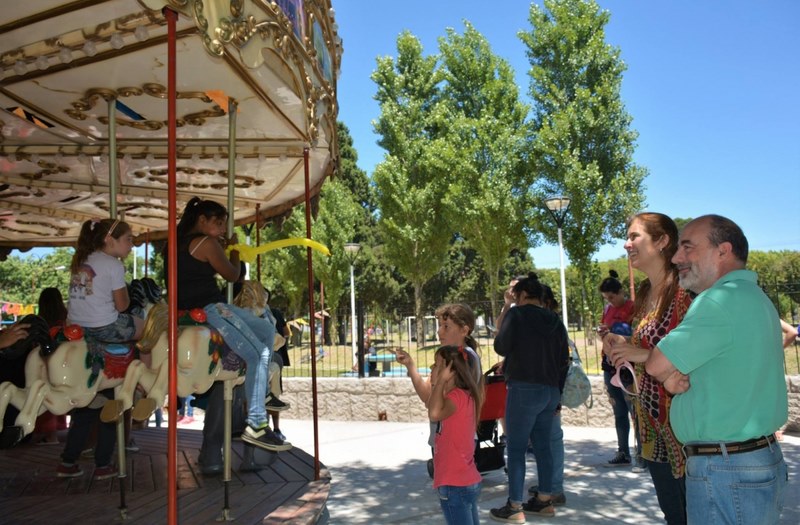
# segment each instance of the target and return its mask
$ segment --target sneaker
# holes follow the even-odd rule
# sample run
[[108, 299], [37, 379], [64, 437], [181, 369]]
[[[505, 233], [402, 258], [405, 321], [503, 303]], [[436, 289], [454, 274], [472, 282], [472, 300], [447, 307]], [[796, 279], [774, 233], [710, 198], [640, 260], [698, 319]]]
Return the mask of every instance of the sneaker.
[[79, 477], [83, 475], [83, 471], [78, 464], [72, 464], [60, 463], [57, 468], [57, 477], [66, 478]]
[[274, 429], [274, 434], [282, 441], [286, 441], [286, 438], [284, 434], [278, 429]]
[[140, 447], [136, 444], [134, 440], [131, 438], [128, 442], [125, 448], [127, 452], [131, 453], [135, 453], [140, 451]]
[[[558, 494], [553, 494], [551, 497], [551, 501], [554, 506], [562, 506], [566, 504], [566, 498], [563, 492]], [[528, 490], [528, 494], [534, 498], [538, 496], [538, 485], [532, 485]]]
[[633, 467], [632, 468], [632, 472], [637, 473], [642, 473], [647, 472], [648, 468], [646, 463], [641, 456], [638, 456]]
[[524, 524], [526, 522], [522, 507], [514, 508], [511, 506], [510, 501], [508, 501], [503, 507], [490, 510], [490, 516], [492, 520], [500, 522]]
[[630, 456], [620, 451], [618, 451], [616, 455], [603, 466], [609, 468], [627, 466], [631, 466], [631, 460]]
[[107, 465], [102, 467], [96, 467], [94, 471], [93, 478], [95, 480], [103, 480], [108, 479], [114, 477], [118, 475], [118, 469], [113, 465]]
[[536, 497], [532, 497], [527, 502], [522, 505], [523, 512], [526, 514], [534, 514], [544, 516], [555, 516], [555, 510], [552, 501], [541, 501]]
[[194, 418], [191, 416], [185, 416], [181, 418], [175, 423], [178, 425], [183, 425], [190, 424], [194, 422]]
[[292, 444], [282, 440], [267, 426], [260, 429], [255, 429], [249, 425], [247, 425], [241, 437], [243, 441], [264, 449], [277, 452], [292, 449]]
[[279, 412], [290, 408], [291, 405], [282, 401], [275, 396], [271, 393], [269, 393], [265, 405], [267, 410], [270, 411]]

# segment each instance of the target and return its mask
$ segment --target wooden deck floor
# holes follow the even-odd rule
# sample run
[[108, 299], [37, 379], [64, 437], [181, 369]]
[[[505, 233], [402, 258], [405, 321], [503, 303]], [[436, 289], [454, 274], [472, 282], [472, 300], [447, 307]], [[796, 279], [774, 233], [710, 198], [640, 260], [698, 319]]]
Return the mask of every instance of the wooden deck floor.
[[[116, 478], [100, 481], [92, 480], [93, 460], [81, 458], [80, 463], [84, 473], [81, 477], [68, 479], [58, 478], [55, 471], [64, 444], [48, 446], [26, 444], [0, 451], [0, 524], [106, 524], [117, 523], [154, 525], [166, 523], [167, 509], [167, 459], [166, 450], [167, 432], [165, 428], [149, 428], [132, 433], [141, 450], [128, 456], [128, 477], [124, 480], [127, 517], [123, 522], [120, 516], [120, 480]], [[329, 493], [331, 476], [323, 466], [320, 480], [314, 482], [314, 458], [298, 448], [279, 453], [269, 467], [257, 473], [241, 473], [237, 472], [243, 449], [242, 442], [234, 441], [233, 475], [230, 487], [231, 516], [236, 524], [313, 524], [320, 517]], [[178, 429], [178, 519], [180, 524], [198, 524], [215, 523], [222, 513], [224, 493], [221, 477], [205, 477], [200, 473], [197, 458], [202, 438], [201, 430]], [[259, 451], [258, 458], [266, 458], [267, 454]]]

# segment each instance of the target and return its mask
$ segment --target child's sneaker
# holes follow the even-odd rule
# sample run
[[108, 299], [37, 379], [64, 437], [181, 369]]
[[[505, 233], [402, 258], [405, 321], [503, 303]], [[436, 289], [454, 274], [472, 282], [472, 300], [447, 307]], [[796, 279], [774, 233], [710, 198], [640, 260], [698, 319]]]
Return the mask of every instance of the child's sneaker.
[[271, 393], [269, 393], [266, 400], [266, 410], [270, 411], [279, 412], [290, 408], [292, 406], [290, 404], [282, 401], [275, 396]]
[[96, 467], [94, 471], [93, 478], [95, 480], [103, 480], [108, 479], [114, 477], [118, 475], [118, 469], [113, 465], [107, 465], [102, 467]]
[[241, 436], [242, 441], [246, 442], [258, 447], [275, 452], [288, 450], [292, 448], [292, 444], [282, 440], [267, 426], [260, 429], [255, 429], [248, 424]]
[[527, 514], [534, 514], [544, 516], [555, 516], [555, 510], [552, 501], [541, 501], [536, 497], [532, 497], [527, 502], [522, 505], [522, 510]]
[[526, 523], [525, 516], [522, 507], [515, 508], [511, 506], [510, 501], [508, 501], [503, 507], [490, 510], [490, 517], [495, 521], [507, 523], [513, 523], [522, 524]]
[[83, 475], [83, 471], [78, 464], [72, 464], [60, 463], [57, 468], [57, 477], [66, 478], [79, 477]]

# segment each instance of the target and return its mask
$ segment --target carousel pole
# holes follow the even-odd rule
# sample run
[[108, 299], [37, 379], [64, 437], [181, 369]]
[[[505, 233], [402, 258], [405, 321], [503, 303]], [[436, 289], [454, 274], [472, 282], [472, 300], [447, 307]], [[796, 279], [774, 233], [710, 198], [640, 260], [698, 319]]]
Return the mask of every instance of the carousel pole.
[[168, 235], [168, 312], [169, 370], [168, 393], [169, 404], [168, 415], [169, 420], [167, 449], [168, 459], [168, 476], [167, 489], [168, 497], [167, 520], [168, 525], [178, 525], [177, 494], [177, 338], [177, 234], [176, 230], [177, 216], [176, 161], [177, 150], [176, 143], [176, 110], [177, 100], [176, 77], [176, 29], [178, 13], [171, 9], [165, 7], [162, 11], [167, 21], [168, 27], [168, 99]]
[[[313, 428], [314, 442], [314, 479], [319, 481], [320, 477], [319, 446], [318, 407], [316, 357], [315, 324], [314, 297], [314, 278], [312, 254], [312, 249], [308, 246], [307, 254], [308, 289], [309, 299], [310, 343], [311, 347], [312, 395]], [[309, 163], [309, 149], [306, 145], [303, 150], [304, 160], [305, 202], [306, 236], [308, 239], [312, 239], [311, 230], [310, 176]]]
[[[256, 212], [255, 229], [256, 227], [255, 245], [256, 247], [260, 246], [260, 203], [256, 203]], [[259, 253], [256, 259], [256, 271], [257, 281], [261, 284], [261, 254]]]
[[[224, 413], [223, 476], [224, 498], [222, 513], [218, 521], [229, 521], [233, 520], [230, 507], [230, 488], [232, 476], [231, 453], [232, 415], [233, 381], [226, 381], [224, 389]], [[228, 98], [229, 137], [228, 150], [228, 183], [227, 206], [228, 211], [227, 230], [228, 239], [234, 234], [234, 208], [235, 186], [236, 154], [236, 121], [238, 104], [234, 99]], [[233, 301], [233, 283], [227, 283], [227, 301], [230, 305]]]
[[[107, 100], [108, 110], [108, 140], [109, 188], [109, 210], [111, 219], [117, 219], [118, 170], [116, 144], [116, 97], [111, 97]], [[125, 433], [124, 429], [126, 416], [124, 415], [116, 419], [116, 429], [118, 456], [118, 475], [120, 491], [120, 504], [118, 508], [122, 520], [127, 519], [127, 508], [125, 500], [125, 481], [127, 468]], [[136, 256], [134, 251], [134, 265]]]
[[108, 99], [108, 129], [109, 149], [108, 153], [109, 167], [109, 189], [110, 197], [109, 201], [110, 219], [117, 219], [118, 166], [117, 162], [116, 137], [116, 98], [113, 97]]

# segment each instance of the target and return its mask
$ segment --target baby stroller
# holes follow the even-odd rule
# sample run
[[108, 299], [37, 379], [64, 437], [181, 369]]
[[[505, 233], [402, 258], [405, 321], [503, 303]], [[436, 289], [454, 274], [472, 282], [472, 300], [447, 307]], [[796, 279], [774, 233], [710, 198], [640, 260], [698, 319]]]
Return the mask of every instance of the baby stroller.
[[475, 451], [475, 461], [477, 469], [482, 473], [506, 467], [504, 457], [505, 445], [499, 438], [498, 420], [504, 417], [506, 401], [506, 386], [504, 376], [497, 373], [499, 363], [490, 368], [484, 375], [484, 403], [481, 409], [477, 432], [477, 439]]
[[[506, 388], [504, 376], [496, 373], [500, 363], [490, 368], [484, 375], [484, 403], [481, 410], [477, 431], [477, 438], [474, 456], [477, 470], [482, 473], [506, 467], [504, 458], [505, 444], [499, 439], [498, 420], [505, 416]], [[433, 459], [427, 461], [428, 474], [433, 478]]]

